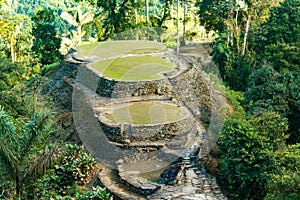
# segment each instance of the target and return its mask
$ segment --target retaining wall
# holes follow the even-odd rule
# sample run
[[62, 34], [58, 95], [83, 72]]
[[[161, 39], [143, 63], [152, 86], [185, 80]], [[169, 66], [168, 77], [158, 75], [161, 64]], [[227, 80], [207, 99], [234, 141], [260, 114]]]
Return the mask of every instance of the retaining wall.
[[194, 121], [191, 115], [181, 120], [175, 122], [156, 124], [145, 124], [141, 125], [133, 124], [115, 124], [104, 122], [103, 120], [99, 119], [100, 126], [106, 135], [110, 140], [114, 142], [125, 143], [143, 141], [156, 141], [160, 140], [171, 139], [175, 137], [179, 133], [186, 131], [190, 131], [194, 126]]

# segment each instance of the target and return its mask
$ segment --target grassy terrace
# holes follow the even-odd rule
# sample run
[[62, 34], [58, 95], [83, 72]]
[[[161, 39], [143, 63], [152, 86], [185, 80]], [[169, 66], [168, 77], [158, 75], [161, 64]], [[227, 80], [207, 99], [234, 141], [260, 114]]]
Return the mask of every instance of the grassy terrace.
[[77, 47], [76, 48], [78, 52], [76, 56], [76, 57], [81, 58], [92, 56], [96, 56], [101, 59], [102, 58], [106, 58], [118, 56], [126, 54], [134, 54], [151, 53], [160, 52], [167, 48], [162, 44], [157, 42], [145, 41], [127, 40], [125, 41], [108, 41], [104, 42], [87, 44], [81, 45]]
[[100, 72], [105, 76], [112, 79], [117, 80], [136, 80], [134, 81], [141, 80], [153, 80], [161, 78], [161, 73], [164, 72], [170, 71], [174, 68], [174, 64], [166, 61], [158, 57], [150, 56], [137, 56], [135, 57], [128, 57], [112, 59], [111, 60], [99, 61], [90, 66]]
[[[109, 42], [96, 43], [84, 45], [77, 47], [78, 51], [76, 57], [83, 59], [86, 57], [95, 57], [99, 58], [93, 63], [90, 66], [94, 69], [99, 72], [105, 77], [110, 79], [128, 81], [151, 80], [160, 79], [163, 72], [167, 72], [173, 70], [175, 66], [174, 64], [163, 59], [158, 57], [152, 56], [143, 56], [138, 54], [148, 53], [154, 53], [163, 51], [166, 48], [163, 44], [155, 42], [145, 41], [107, 41]], [[123, 56], [129, 54], [137, 54], [136, 56], [131, 56], [125, 57]]]
[[107, 119], [114, 123], [120, 123], [141, 124], [154, 124], [159, 123], [172, 122], [177, 121], [184, 118], [188, 115], [188, 111], [174, 104], [152, 101], [150, 102], [138, 102], [130, 103], [119, 105], [113, 105], [109, 111], [104, 115]]

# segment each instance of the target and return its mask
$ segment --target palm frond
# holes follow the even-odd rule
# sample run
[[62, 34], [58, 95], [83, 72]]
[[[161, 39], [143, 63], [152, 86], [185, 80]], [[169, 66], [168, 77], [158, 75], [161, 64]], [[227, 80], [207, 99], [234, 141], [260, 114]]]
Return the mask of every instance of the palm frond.
[[78, 21], [77, 23], [76, 18], [73, 17], [75, 16], [73, 16], [67, 12], [62, 12], [62, 15], [61, 13], [60, 17], [65, 20], [70, 24], [77, 27], [78, 25]]
[[7, 135], [14, 135], [15, 131], [15, 128], [13, 124], [12, 125], [12, 120], [8, 114], [4, 111], [4, 107], [0, 105], [0, 136]]
[[81, 22], [83, 17], [81, 8], [80, 7], [79, 5], [77, 8], [77, 14], [79, 25], [80, 23]]
[[32, 180], [37, 178], [40, 177], [45, 174], [46, 170], [54, 166], [54, 164], [60, 161], [62, 157], [62, 155], [60, 152], [63, 150], [60, 148], [56, 147], [52, 149], [49, 149], [47, 146], [44, 150], [44, 151], [36, 161], [30, 165], [28, 169], [27, 168], [26, 173], [24, 176], [22, 180], [22, 183], [28, 183]]
[[86, 13], [81, 17], [83, 18], [79, 18], [80, 20], [81, 25], [87, 24], [88, 23], [92, 21], [93, 21], [94, 17], [94, 12], [90, 11]]
[[12, 146], [7, 143], [5, 139], [4, 141], [3, 138], [1, 138], [0, 143], [0, 155], [1, 165], [2, 165], [0, 174], [5, 172], [7, 174], [12, 178], [15, 177], [15, 170], [18, 165], [18, 161]]
[[9, 115], [8, 116], [1, 105], [0, 107], [0, 157], [2, 161], [1, 164], [4, 165], [2, 168], [6, 168], [10, 175], [14, 175], [15, 171], [14, 170], [16, 167], [18, 163], [14, 146], [12, 144], [12, 137], [15, 136], [15, 128], [13, 124], [12, 125], [12, 120]]
[[27, 137], [23, 145], [22, 150], [21, 157], [24, 157], [33, 146], [33, 144], [40, 142], [44, 142], [50, 135], [52, 131], [51, 116], [55, 114], [52, 111], [48, 110], [43, 110], [45, 111], [35, 113], [29, 121], [25, 126], [24, 130], [27, 132], [25, 137]]

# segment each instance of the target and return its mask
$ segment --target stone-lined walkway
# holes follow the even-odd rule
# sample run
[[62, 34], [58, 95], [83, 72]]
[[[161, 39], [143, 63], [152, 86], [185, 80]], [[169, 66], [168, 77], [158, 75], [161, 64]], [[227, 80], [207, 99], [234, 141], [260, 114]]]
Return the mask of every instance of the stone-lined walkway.
[[164, 200], [175, 200], [173, 199], [180, 200], [228, 200], [221, 192], [216, 182], [216, 178], [206, 173], [205, 168], [201, 169], [196, 166], [196, 161], [197, 155], [196, 157], [195, 151], [191, 150], [184, 155], [183, 160], [183, 165], [184, 169], [181, 177], [175, 185], [165, 185], [161, 187], [160, 191], [153, 195], [150, 196], [146, 199], [151, 199], [155, 200], [159, 199]]

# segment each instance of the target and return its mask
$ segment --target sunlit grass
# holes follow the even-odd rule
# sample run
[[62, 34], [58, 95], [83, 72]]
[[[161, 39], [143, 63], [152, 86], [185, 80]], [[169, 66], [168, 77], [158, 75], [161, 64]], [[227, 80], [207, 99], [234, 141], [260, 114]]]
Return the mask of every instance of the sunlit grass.
[[114, 123], [121, 123], [144, 124], [151, 124], [171, 122], [177, 121], [184, 118], [188, 115], [188, 111], [183, 108], [178, 106], [174, 104], [167, 103], [153, 102], [139, 102], [137, 103], [130, 103], [122, 105], [113, 106], [110, 111], [104, 115], [109, 120]]
[[[129, 40], [123, 41], [109, 41], [97, 43], [86, 44], [76, 47], [78, 51], [76, 57], [83, 59], [87, 57], [95, 58], [94, 64], [89, 65], [104, 76], [110, 79], [127, 81], [152, 80], [160, 79], [163, 72], [167, 72], [173, 70], [174, 64], [163, 59], [158, 57], [152, 56], [142, 56], [138, 54], [160, 52], [167, 48], [162, 44], [157, 42], [145, 41]], [[136, 56], [121, 57], [130, 54], [136, 54]]]
[[89, 55], [91, 55], [91, 54], [95, 48], [100, 44], [98, 43], [91, 43], [89, 44], [84, 44], [77, 47], [75, 48], [78, 50], [77, 57], [82, 58], [80, 57], [85, 57]]
[[87, 44], [81, 45], [76, 47], [77, 51], [77, 56], [78, 58], [82, 58], [92, 56], [96, 56], [99, 58], [105, 58], [117, 56], [124, 54], [131, 54], [152, 53], [159, 52], [165, 49], [166, 48], [163, 44], [156, 42], [147, 41], [135, 40], [125, 40], [123, 41], [108, 41], [104, 42]]
[[174, 64], [163, 59], [158, 57], [150, 56], [135, 56], [133, 57], [126, 57], [100, 61], [92, 64], [91, 67], [102, 73], [105, 76], [111, 79], [120, 80], [153, 80], [161, 78], [161, 73], [173, 70]]

